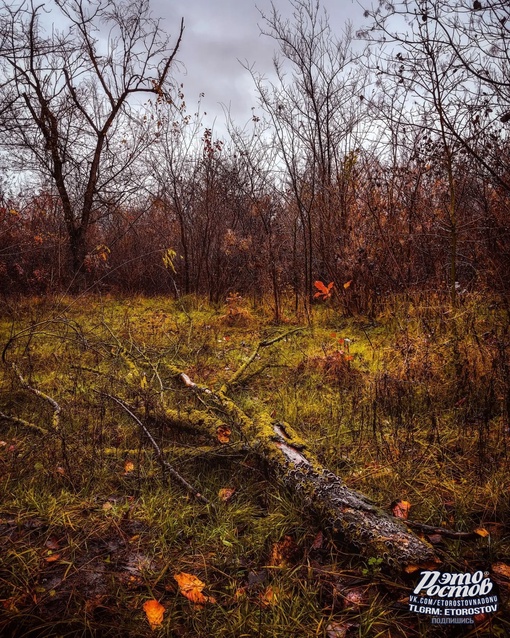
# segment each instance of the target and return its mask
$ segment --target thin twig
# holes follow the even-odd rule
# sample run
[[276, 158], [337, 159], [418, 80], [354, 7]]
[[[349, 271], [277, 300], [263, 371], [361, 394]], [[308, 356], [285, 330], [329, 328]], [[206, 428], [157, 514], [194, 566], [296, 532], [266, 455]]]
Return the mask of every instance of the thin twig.
[[239, 380], [246, 370], [253, 362], [262, 348], [268, 347], [296, 333], [305, 329], [306, 328], [295, 328], [285, 333], [259, 342], [250, 356], [222, 387], [221, 391], [226, 393], [229, 387], [233, 386]]
[[48, 435], [49, 431], [42, 427], [38, 425], [31, 422], [25, 420], [21, 418], [8, 415], [0, 411], [0, 419], [4, 419], [12, 422], [38, 431], [44, 435]]
[[19, 380], [22, 387], [50, 404], [53, 408], [52, 427], [53, 430], [58, 432], [60, 428], [60, 422], [61, 406], [50, 396], [38, 389], [30, 385], [23, 377], [19, 369], [14, 362], [7, 363], [15, 373]]
[[188, 491], [194, 495], [199, 501], [207, 505], [212, 505], [208, 499], [207, 499], [201, 494], [168, 463], [165, 458], [161, 449], [149, 430], [126, 403], [117, 397], [106, 393], [100, 393], [112, 400], [122, 407], [125, 412], [138, 424], [151, 443], [156, 453], [158, 460], [164, 471], [166, 471]]

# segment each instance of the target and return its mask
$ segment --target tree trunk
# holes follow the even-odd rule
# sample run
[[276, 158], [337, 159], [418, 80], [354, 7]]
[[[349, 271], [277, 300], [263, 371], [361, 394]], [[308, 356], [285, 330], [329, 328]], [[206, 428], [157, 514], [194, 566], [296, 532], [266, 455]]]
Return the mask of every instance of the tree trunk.
[[[421, 567], [432, 567], [440, 562], [431, 545], [417, 537], [401, 520], [392, 516], [377, 506], [361, 493], [351, 489], [336, 475], [322, 466], [308, 449], [306, 443], [297, 435], [289, 424], [275, 420], [266, 413], [250, 418], [227, 395], [228, 387], [237, 381], [257, 355], [258, 348], [250, 358], [235, 374], [228, 385], [223, 386], [217, 393], [196, 384], [186, 375], [174, 368], [167, 368], [171, 375], [179, 378], [193, 392], [207, 396], [207, 402], [212, 404], [222, 415], [217, 421], [219, 428], [222, 424], [237, 429], [250, 448], [267, 464], [275, 477], [287, 488], [301, 499], [305, 507], [314, 511], [322, 520], [323, 527], [341, 535], [344, 541], [357, 547], [363, 556], [380, 558], [388, 565], [395, 569], [412, 571]], [[184, 412], [181, 421], [187, 421]], [[261, 346], [270, 344], [262, 342]]]

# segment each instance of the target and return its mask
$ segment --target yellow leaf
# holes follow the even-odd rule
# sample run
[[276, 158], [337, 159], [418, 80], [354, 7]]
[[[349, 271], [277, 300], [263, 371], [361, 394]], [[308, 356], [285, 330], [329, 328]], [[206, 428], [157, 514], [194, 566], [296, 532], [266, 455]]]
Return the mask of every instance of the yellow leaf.
[[163, 255], [163, 263], [166, 268], [175, 274], [176, 270], [174, 263], [175, 258], [177, 255], [176, 251], [170, 248], [168, 248]]
[[343, 285], [344, 289], [348, 289], [351, 285], [352, 284], [352, 280], [350, 280], [346, 282]]
[[140, 386], [142, 390], [145, 390], [148, 386], [146, 375], [144, 374], [141, 378], [140, 382]]
[[198, 604], [204, 604], [208, 602], [212, 603], [216, 603], [216, 600], [212, 597], [203, 595], [202, 591], [206, 585], [198, 577], [182, 572], [184, 573], [175, 574], [174, 577], [178, 584], [180, 592], [192, 602]]
[[154, 630], [161, 625], [163, 620], [163, 616], [165, 612], [165, 608], [158, 601], [154, 600], [149, 600], [144, 603], [143, 607], [152, 630]]

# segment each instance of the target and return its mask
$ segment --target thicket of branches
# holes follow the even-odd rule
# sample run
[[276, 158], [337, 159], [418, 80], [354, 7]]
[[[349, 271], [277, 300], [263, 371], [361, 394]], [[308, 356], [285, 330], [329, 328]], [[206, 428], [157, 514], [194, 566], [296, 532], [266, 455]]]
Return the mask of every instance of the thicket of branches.
[[[56, 3], [73, 25], [67, 36], [48, 35], [30, 3], [5, 12], [0, 27], [0, 128], [3, 158], [10, 169], [20, 168], [25, 186], [16, 196], [5, 179], [0, 206], [0, 287], [7, 292], [61, 290], [73, 285], [130, 292], [183, 294], [202, 293], [217, 301], [233, 290], [256, 296], [271, 294], [277, 319], [282, 294], [293, 294], [297, 304], [309, 304], [315, 279], [336, 283], [336, 294], [348, 296], [349, 310], [371, 312], [386, 293], [425, 289], [447, 292], [454, 300], [459, 290], [510, 291], [510, 75], [510, 7], [500, 1], [403, 0], [365, 14], [367, 29], [355, 35], [348, 29], [340, 37], [332, 32], [327, 15], [315, 0], [291, 0], [293, 18], [286, 22], [276, 9], [261, 18], [261, 29], [280, 51], [270, 81], [255, 68], [247, 68], [258, 90], [259, 106], [244, 129], [228, 121], [228, 135], [221, 139], [202, 126], [200, 113], [189, 114], [179, 82], [170, 79], [183, 28], [172, 46], [144, 3], [130, 6], [130, 17], [99, 1]], [[142, 107], [130, 102], [130, 93], [152, 93]], [[107, 45], [99, 35], [106, 19], [112, 29]]]

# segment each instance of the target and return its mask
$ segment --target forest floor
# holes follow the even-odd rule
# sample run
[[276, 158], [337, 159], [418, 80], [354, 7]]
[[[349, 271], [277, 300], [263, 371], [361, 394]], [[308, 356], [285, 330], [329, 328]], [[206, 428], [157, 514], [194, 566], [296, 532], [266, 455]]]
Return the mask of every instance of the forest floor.
[[[269, 307], [232, 296], [226, 305], [213, 306], [200, 299], [87, 297], [7, 300], [0, 311], [0, 345], [4, 350], [0, 373], [0, 636], [247, 637], [327, 637], [510, 636], [510, 309], [501, 301], [466, 295], [455, 309], [432, 296], [388, 299], [374, 317], [346, 316], [329, 302], [314, 305], [307, 322], [287, 311], [288, 320], [275, 326]], [[419, 575], [390, 571], [381, 558], [364, 559], [356, 549], [345, 545], [296, 495], [285, 491], [233, 427], [216, 435], [156, 418], [164, 407], [188, 415], [205, 401], [198, 395], [189, 400], [165, 372], [169, 365], [184, 371], [193, 381], [215, 389], [230, 380], [262, 342], [282, 337], [253, 357], [241, 380], [230, 387], [230, 395], [248, 416], [266, 412], [293, 425], [323, 465], [396, 516], [436, 528], [420, 534], [433, 544], [445, 572], [487, 573], [500, 600], [497, 613], [477, 613], [474, 624], [434, 625], [428, 615], [411, 610], [409, 597]], [[162, 470], [167, 463], [207, 500], [206, 504]]]

